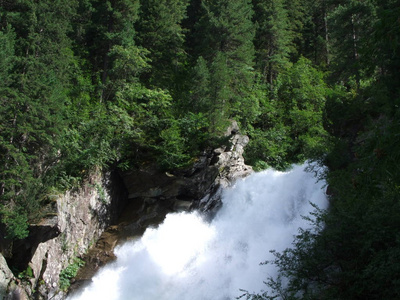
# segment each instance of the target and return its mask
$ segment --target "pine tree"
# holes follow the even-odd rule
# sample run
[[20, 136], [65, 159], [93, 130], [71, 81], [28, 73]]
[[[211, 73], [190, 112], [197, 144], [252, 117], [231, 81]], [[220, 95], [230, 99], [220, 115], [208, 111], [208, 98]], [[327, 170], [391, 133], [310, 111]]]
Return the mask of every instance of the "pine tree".
[[113, 66], [113, 58], [111, 53], [114, 46], [130, 47], [136, 43], [134, 42], [135, 34], [134, 25], [138, 18], [139, 8], [139, 0], [135, 1], [125, 0], [109, 0], [105, 1], [95, 0], [89, 0], [89, 2], [81, 2], [81, 15], [80, 19], [89, 18], [90, 21], [78, 28], [82, 32], [80, 37], [81, 47], [88, 49], [87, 53], [82, 53], [83, 57], [91, 63], [93, 83], [97, 86], [97, 97], [102, 101], [112, 100], [115, 93], [115, 87], [112, 83], [114, 79], [110, 77], [110, 73]]
[[211, 75], [210, 96], [211, 101], [209, 109], [209, 119], [210, 123], [211, 131], [218, 134], [226, 128], [226, 122], [229, 117], [229, 109], [230, 101], [232, 96], [231, 91], [229, 86], [231, 78], [231, 74], [229, 74], [229, 69], [227, 65], [227, 59], [226, 54], [222, 52], [218, 52], [210, 67], [212, 76]]
[[293, 47], [291, 51], [295, 56], [293, 60], [297, 62], [298, 56], [297, 58], [298, 52], [298, 46], [301, 42], [303, 38], [302, 34], [303, 32], [304, 24], [306, 20], [307, 16], [307, 1], [293, 0], [288, 0], [283, 3], [287, 13], [289, 24], [289, 28], [292, 33], [293, 37]]
[[293, 44], [294, 34], [290, 25], [288, 13], [283, 0], [253, 0], [256, 13], [254, 19], [257, 24], [257, 28], [255, 40], [255, 44], [257, 55], [257, 67], [263, 76], [265, 80], [271, 87], [274, 85], [274, 81], [279, 73], [289, 66], [289, 59], [292, 52], [293, 54]]
[[203, 10], [202, 0], [190, 0], [187, 10], [187, 17], [183, 20], [182, 25], [185, 31], [186, 35], [185, 47], [190, 63], [195, 64], [197, 57], [202, 56], [199, 53], [199, 46], [201, 43], [201, 35], [198, 31], [203, 29], [199, 26], [199, 22], [203, 17], [205, 13], [204, 8]]
[[306, 2], [304, 22], [302, 33], [302, 38], [300, 42], [298, 42], [299, 51], [301, 55], [311, 60], [316, 65], [326, 68], [330, 65], [331, 54], [330, 53], [330, 27], [328, 24], [328, 15], [331, 10], [331, 4], [329, 4], [329, 0], [324, 0], [310, 1], [312, 0]]
[[196, 64], [193, 69], [192, 76], [192, 89], [190, 95], [190, 100], [187, 107], [185, 109], [186, 111], [190, 111], [194, 113], [206, 113], [210, 108], [211, 103], [210, 100], [211, 75], [206, 61], [200, 56], [198, 59]]
[[[400, 46], [398, 42], [400, 38], [400, 28], [397, 23], [398, 17], [400, 13], [400, 6], [399, 1], [393, 0], [394, 1], [379, 0], [376, 7], [377, 21], [374, 25], [372, 34], [368, 40], [369, 42], [363, 54], [368, 56], [370, 63], [373, 67], [377, 66], [378, 72], [379, 83], [383, 83], [389, 90], [391, 101], [398, 101], [397, 97], [399, 96], [398, 83], [400, 80]], [[390, 106], [394, 108], [395, 104]]]
[[340, 1], [329, 15], [328, 20], [330, 28], [330, 38], [332, 58], [332, 69], [334, 70], [336, 78], [350, 84], [352, 80], [358, 88], [360, 84], [360, 80], [364, 75], [365, 67], [363, 51], [369, 51], [366, 47], [372, 34], [372, 28], [371, 24], [375, 24], [376, 16], [375, 7], [371, 1], [355, 1]]
[[1, 135], [0, 140], [0, 212], [2, 223], [6, 225], [7, 232], [2, 235], [11, 238], [21, 238], [27, 235], [27, 217], [26, 213], [21, 211], [16, 195], [23, 190], [27, 190], [32, 182], [33, 175], [30, 171], [30, 167], [23, 152], [19, 149], [15, 134], [17, 125], [17, 119], [16, 104], [14, 98], [16, 96], [11, 86], [14, 82], [13, 70], [16, 63], [15, 48], [14, 50], [16, 35], [10, 25], [0, 31], [0, 62], [1, 66], [0, 77], [0, 99], [1, 103], [0, 110], [0, 131]]
[[184, 48], [185, 35], [181, 24], [186, 16], [186, 11], [189, 0], [147, 0], [141, 2], [140, 20], [137, 24], [138, 38], [138, 44], [148, 50], [151, 68], [150, 72], [142, 75], [142, 79], [150, 86], [156, 86], [164, 89], [168, 87], [171, 91], [177, 89], [175, 85], [179, 84], [176, 79], [182, 70], [185, 60], [186, 54]]
[[[213, 105], [223, 110], [219, 113], [222, 122], [232, 117], [236, 118], [244, 124], [253, 120], [258, 113], [258, 100], [252, 96], [255, 79], [255, 74], [253, 69], [254, 59], [254, 47], [252, 42], [254, 37], [254, 26], [252, 22], [252, 18], [253, 12], [251, 3], [246, 0], [236, 0], [234, 1], [206, 1], [202, 3], [202, 15], [195, 26], [196, 32], [195, 38], [201, 42], [195, 50], [196, 55], [202, 56], [207, 63], [211, 76], [211, 84], [210, 99]], [[251, 108], [249, 111], [243, 108]], [[217, 74], [222, 74], [220, 78]], [[215, 115], [216, 111], [211, 112]]]

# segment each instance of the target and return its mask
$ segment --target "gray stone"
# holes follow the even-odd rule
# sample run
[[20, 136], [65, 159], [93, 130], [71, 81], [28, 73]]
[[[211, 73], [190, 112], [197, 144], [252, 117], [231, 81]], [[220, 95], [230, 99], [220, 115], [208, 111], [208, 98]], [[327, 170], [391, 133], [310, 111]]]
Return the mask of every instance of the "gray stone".
[[56, 195], [54, 202], [55, 211], [38, 223], [30, 226], [30, 235], [27, 239], [19, 241], [19, 246], [14, 242], [12, 259], [21, 264], [19, 269], [26, 269], [28, 265], [32, 268], [33, 276], [28, 282], [16, 282], [16, 286], [9, 297], [17, 297], [22, 300], [34, 290], [39, 294], [34, 295], [38, 299], [65, 299], [65, 294], [59, 290], [59, 276], [61, 271], [68, 266], [75, 257], [82, 257], [99, 238], [106, 228], [113, 223], [124, 206], [122, 202], [127, 199], [127, 192], [114, 176], [115, 174], [96, 171], [80, 188], [73, 191], [69, 191], [62, 195]]
[[13, 279], [14, 278], [13, 274], [9, 268], [6, 261], [4, 257], [0, 254], [0, 299], [4, 299], [7, 293], [7, 290], [10, 283]]
[[11, 289], [10, 293], [9, 293], [5, 296], [4, 300], [28, 300], [30, 299], [29, 294], [26, 290], [26, 287], [20, 286], [13, 286]]

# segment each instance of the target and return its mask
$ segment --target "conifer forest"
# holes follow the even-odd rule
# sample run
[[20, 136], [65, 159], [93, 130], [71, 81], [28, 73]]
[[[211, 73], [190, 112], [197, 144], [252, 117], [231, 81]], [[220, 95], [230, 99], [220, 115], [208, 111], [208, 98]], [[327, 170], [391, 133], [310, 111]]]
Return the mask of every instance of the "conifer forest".
[[244, 155], [247, 163], [257, 171], [271, 167], [281, 171], [307, 160], [319, 163], [318, 175], [326, 181], [330, 205], [326, 212], [315, 207], [314, 229], [299, 231], [292, 248], [275, 254], [275, 260], [264, 263], [276, 264], [281, 272], [277, 279], [265, 278], [265, 283], [273, 290], [259, 295], [244, 291], [242, 299], [396, 299], [400, 292], [400, 0], [39, 0], [0, 0], [0, 213], [2, 233], [8, 239], [22, 239], [28, 235], [28, 226], [41, 218], [43, 206], [54, 193], [74, 188], [94, 169], [105, 168], [134, 169], [149, 162], [156, 163], [161, 170], [170, 171], [190, 166], [202, 150], [219, 145], [229, 122], [236, 119], [242, 132], [251, 138]]

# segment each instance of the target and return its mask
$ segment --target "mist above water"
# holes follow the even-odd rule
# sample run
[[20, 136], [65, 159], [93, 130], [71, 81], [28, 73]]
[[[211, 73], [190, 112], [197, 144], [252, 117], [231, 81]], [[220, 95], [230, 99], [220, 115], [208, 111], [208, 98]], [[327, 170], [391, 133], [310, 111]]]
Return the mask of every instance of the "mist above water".
[[299, 227], [307, 228], [309, 224], [300, 216], [306, 216], [313, 208], [310, 202], [321, 208], [327, 208], [327, 202], [323, 189], [323, 182], [318, 182], [311, 173], [306, 173], [303, 166], [296, 166], [290, 172], [284, 173], [270, 170], [254, 174], [243, 180], [238, 181], [234, 187], [225, 190], [223, 194], [223, 206], [211, 223], [206, 223], [198, 213], [181, 213], [169, 214], [158, 228], [148, 228], [140, 240], [129, 242], [117, 248], [115, 252], [118, 258], [115, 262], [105, 267], [92, 279], [92, 283], [71, 300], [210, 300], [218, 300], [233, 299], [241, 294], [240, 289], [257, 292], [266, 288], [263, 282], [267, 277], [275, 275], [276, 271], [273, 265], [261, 265], [259, 263], [273, 258], [270, 249], [280, 251], [290, 246]]

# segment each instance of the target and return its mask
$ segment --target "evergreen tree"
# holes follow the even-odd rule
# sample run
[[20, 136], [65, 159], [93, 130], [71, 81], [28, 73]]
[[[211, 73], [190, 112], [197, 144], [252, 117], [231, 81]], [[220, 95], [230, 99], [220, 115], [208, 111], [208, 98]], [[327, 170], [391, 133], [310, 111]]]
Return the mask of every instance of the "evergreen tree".
[[[253, 12], [251, 3], [246, 0], [236, 0], [234, 1], [207, 1], [202, 3], [203, 14], [199, 21], [195, 26], [197, 39], [201, 40], [201, 44], [196, 48], [196, 53], [205, 59], [212, 75], [211, 83], [210, 98], [213, 104], [211, 107], [218, 107], [220, 116], [222, 122], [233, 117], [241, 121], [245, 127], [247, 123], [251, 123], [258, 114], [258, 100], [253, 96], [255, 84], [255, 73], [253, 69], [254, 59], [254, 47], [252, 42], [254, 37], [254, 26], [252, 22], [252, 18]], [[217, 113], [213, 109], [211, 115]], [[217, 74], [221, 75], [219, 78]]]
[[229, 74], [229, 69], [227, 65], [227, 59], [226, 54], [222, 52], [218, 52], [210, 67], [212, 76], [211, 75], [210, 95], [211, 101], [209, 109], [209, 119], [210, 123], [211, 131], [218, 134], [226, 127], [229, 116], [229, 109], [230, 101], [232, 96], [231, 91], [229, 87], [231, 78], [231, 74]]
[[[1, 123], [2, 181], [1, 185], [2, 209], [2, 221], [6, 223], [9, 237], [21, 238], [27, 234], [27, 219], [33, 220], [40, 215], [40, 205], [37, 193], [43, 192], [43, 185], [46, 180], [51, 181], [49, 170], [58, 163], [59, 155], [58, 151], [62, 143], [62, 132], [66, 125], [66, 108], [74, 60], [71, 49], [71, 41], [68, 36], [71, 31], [70, 23], [76, 7], [76, 1], [58, 1], [58, 3], [22, 1], [6, 6], [7, 10], [2, 12], [3, 18], [2, 38], [6, 40], [3, 50], [10, 65], [4, 68], [3, 75], [8, 77], [2, 88], [5, 92], [2, 96]], [[10, 27], [14, 28], [15, 34]]]
[[[324, 115], [325, 129], [331, 134], [334, 146], [322, 159], [328, 170], [323, 174], [329, 188], [330, 207], [328, 211], [316, 210], [311, 221], [315, 227], [310, 230], [301, 230], [293, 243], [293, 247], [275, 255], [275, 260], [268, 262], [276, 265], [280, 272], [278, 278], [270, 278], [265, 282], [271, 290], [258, 295], [247, 293], [243, 296], [249, 299], [392, 299], [399, 295], [400, 285], [396, 279], [400, 268], [397, 258], [400, 252], [398, 240], [399, 213], [399, 170], [397, 162], [399, 157], [399, 136], [398, 107], [400, 96], [398, 85], [399, 51], [398, 42], [400, 35], [399, 26], [395, 25], [399, 15], [399, 1], [331, 1], [328, 8], [329, 50], [332, 61], [329, 66], [333, 72], [329, 75], [332, 82], [339, 82], [328, 94]], [[303, 121], [297, 118], [318, 112], [310, 106], [305, 112], [299, 112], [297, 103], [309, 99], [318, 99], [319, 88], [307, 89], [304, 67], [287, 74], [280, 74], [283, 84], [279, 90], [280, 98], [292, 99], [289, 114], [292, 121], [299, 120], [293, 128], [301, 128]], [[314, 131], [311, 121], [307, 126]], [[298, 89], [301, 81], [303, 88]], [[304, 88], [303, 92], [296, 94]]]
[[377, 21], [374, 25], [374, 29], [372, 34], [370, 37], [368, 45], [363, 54], [367, 56], [370, 60], [370, 64], [373, 69], [376, 65], [378, 70], [376, 85], [381, 89], [382, 85], [388, 89], [389, 97], [388, 95], [391, 110], [397, 106], [394, 102], [400, 100], [395, 97], [399, 95], [398, 84], [400, 80], [400, 47], [398, 42], [400, 35], [400, 28], [397, 24], [397, 19], [400, 12], [400, 6], [399, 1], [391, 1], [381, 0], [377, 2], [376, 12], [377, 16]]
[[0, 62], [1, 66], [0, 77], [0, 99], [1, 103], [0, 114], [0, 131], [1, 135], [0, 142], [0, 172], [1, 176], [0, 183], [0, 195], [1, 199], [0, 206], [0, 212], [2, 223], [7, 226], [7, 232], [2, 235], [12, 238], [23, 238], [27, 233], [27, 215], [19, 206], [19, 199], [15, 196], [23, 190], [27, 191], [33, 183], [33, 175], [23, 152], [20, 148], [16, 139], [15, 133], [17, 129], [17, 117], [16, 104], [14, 99], [16, 95], [11, 87], [14, 82], [13, 73], [16, 62], [16, 57], [14, 51], [16, 36], [10, 25], [0, 31]]
[[375, 7], [371, 1], [350, 1], [340, 2], [328, 16], [328, 20], [330, 28], [330, 39], [332, 59], [332, 68], [337, 79], [345, 82], [351, 85], [352, 80], [358, 88], [362, 78], [365, 74], [366, 68], [364, 57], [367, 58], [364, 53], [369, 51], [369, 47], [365, 47], [372, 34], [372, 28], [371, 24], [375, 24], [376, 16]]
[[258, 69], [263, 76], [266, 82], [272, 87], [278, 74], [289, 66], [289, 61], [290, 55], [293, 51], [293, 44], [294, 34], [290, 24], [288, 13], [283, 0], [255, 0], [253, 1], [256, 13], [254, 19], [257, 24], [257, 29], [255, 39], [255, 45], [257, 56], [256, 60]]
[[115, 87], [113, 83], [113, 78], [110, 78], [110, 71], [113, 66], [113, 59], [111, 53], [114, 46], [131, 47], [134, 43], [135, 32], [134, 25], [138, 18], [139, 0], [134, 1], [126, 0], [109, 0], [105, 1], [95, 0], [88, 2], [81, 2], [81, 12], [83, 15], [81, 19], [89, 17], [91, 21], [76, 29], [83, 31], [84, 38], [80, 37], [80, 42], [88, 49], [87, 53], [82, 53], [85, 59], [91, 62], [93, 83], [97, 88], [98, 94], [96, 95], [101, 101], [112, 100], [115, 93]]
[[316, 65], [322, 66], [326, 69], [330, 64], [331, 55], [330, 54], [330, 27], [328, 24], [328, 14], [330, 13], [332, 4], [329, 3], [329, 0], [310, 1], [312, 0], [306, 2], [304, 22], [302, 33], [302, 38], [300, 42], [298, 42], [300, 54], [309, 59]]
[[199, 45], [202, 45], [201, 38], [201, 33], [202, 29], [199, 25], [200, 20], [202, 19], [205, 13], [202, 2], [202, 0], [190, 0], [187, 10], [187, 17], [183, 20], [182, 25], [184, 28], [186, 34], [185, 47], [186, 51], [188, 54], [188, 58], [191, 64], [195, 64], [197, 57], [202, 56], [199, 52]]
[[178, 89], [174, 86], [180, 83], [176, 79], [184, 65], [186, 55], [184, 48], [185, 35], [181, 24], [186, 15], [186, 11], [189, 0], [147, 0], [141, 2], [141, 8], [140, 19], [137, 25], [139, 45], [150, 51], [148, 56], [150, 60], [151, 69], [150, 73], [142, 75], [143, 80], [151, 86], [156, 86], [164, 89], [169, 87], [172, 91]]
[[293, 42], [291, 51], [294, 55], [292, 59], [295, 61], [297, 61], [299, 57], [298, 56], [299, 45], [303, 39], [303, 31], [304, 27], [307, 17], [307, 1], [294, 0], [292, 1], [285, 1], [284, 4], [285, 10], [286, 8], [289, 24], [289, 29], [292, 33]]
[[191, 111], [195, 113], [206, 113], [210, 108], [211, 103], [210, 100], [211, 75], [206, 62], [203, 57], [200, 56], [198, 59], [196, 64], [193, 69], [192, 82], [192, 90], [190, 96], [190, 100], [186, 109], [186, 111]]

